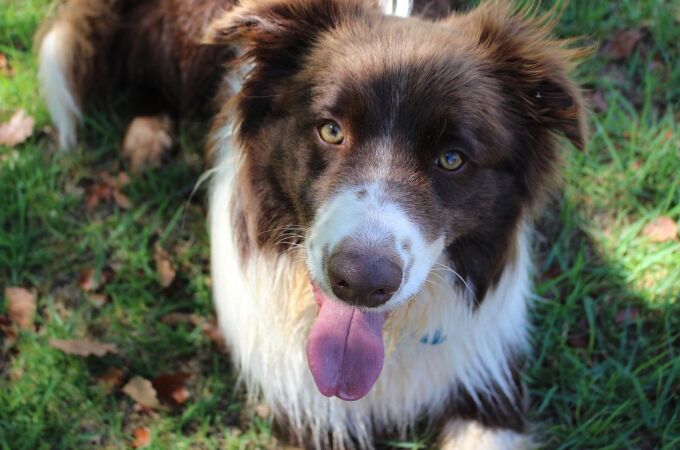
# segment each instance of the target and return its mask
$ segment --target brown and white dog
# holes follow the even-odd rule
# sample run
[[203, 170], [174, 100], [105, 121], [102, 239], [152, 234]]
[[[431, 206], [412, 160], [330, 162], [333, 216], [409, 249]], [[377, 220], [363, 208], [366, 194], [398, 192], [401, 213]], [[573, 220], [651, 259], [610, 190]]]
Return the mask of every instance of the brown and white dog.
[[582, 94], [567, 76], [579, 52], [550, 37], [551, 24], [515, 11], [503, 2], [488, 2], [471, 11], [432, 21], [406, 17], [411, 6], [402, 0], [382, 6], [373, 0], [245, 0], [235, 7], [230, 0], [70, 0], [46, 30], [40, 49], [40, 78], [64, 148], [75, 146], [77, 124], [83, 109], [128, 91], [137, 114], [184, 116], [201, 113], [213, 116], [210, 149], [215, 158], [209, 208], [214, 296], [220, 324], [250, 395], [264, 400], [297, 441], [314, 448], [372, 448], [375, 434], [405, 434], [420, 420], [442, 424], [441, 446], [450, 449], [521, 449], [529, 445], [523, 416], [526, 406], [520, 371], [527, 346], [531, 223], [553, 181], [559, 157], [559, 133], [581, 148], [585, 140]]

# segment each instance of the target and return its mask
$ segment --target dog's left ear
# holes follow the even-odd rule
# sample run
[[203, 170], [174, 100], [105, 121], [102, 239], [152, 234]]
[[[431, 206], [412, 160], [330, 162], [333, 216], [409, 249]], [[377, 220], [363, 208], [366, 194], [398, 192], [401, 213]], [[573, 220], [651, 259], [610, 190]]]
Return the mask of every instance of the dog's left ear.
[[515, 113], [525, 116], [539, 128], [544, 128], [563, 133], [578, 149], [583, 149], [587, 141], [586, 110], [580, 89], [569, 79], [569, 75], [577, 61], [587, 54], [586, 50], [568, 48], [569, 42], [551, 37], [554, 21], [544, 17], [531, 17], [527, 11], [514, 11], [508, 1], [486, 1], [477, 8], [466, 14], [454, 14], [442, 22], [458, 29], [467, 35], [471, 42], [475, 43], [481, 54], [489, 63], [489, 67], [511, 95], [514, 103], [506, 106], [514, 109]]

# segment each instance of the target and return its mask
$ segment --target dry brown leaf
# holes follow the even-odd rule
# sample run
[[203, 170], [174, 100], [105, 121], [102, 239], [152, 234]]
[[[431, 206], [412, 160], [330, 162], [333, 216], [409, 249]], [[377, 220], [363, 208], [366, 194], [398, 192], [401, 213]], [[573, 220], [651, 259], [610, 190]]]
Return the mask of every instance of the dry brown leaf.
[[86, 207], [88, 211], [92, 211], [99, 203], [101, 201], [108, 202], [112, 199], [113, 193], [113, 188], [105, 183], [98, 183], [89, 187], [85, 202], [86, 202]]
[[261, 403], [258, 404], [254, 406], [254, 411], [257, 416], [262, 418], [266, 418], [270, 416], [271, 412], [270, 408], [267, 404]]
[[190, 374], [182, 372], [178, 372], [176, 373], [162, 374], [152, 380], [152, 387], [156, 390], [158, 398], [162, 401], [176, 406], [184, 404], [189, 399], [190, 395], [189, 391], [186, 386], [186, 382], [191, 376]]
[[10, 380], [15, 382], [19, 380], [23, 377], [24, 372], [22, 368], [18, 367], [11, 367], [8, 372], [8, 373]]
[[158, 280], [160, 284], [164, 289], [171, 285], [176, 275], [176, 271], [173, 266], [171, 259], [167, 252], [158, 244], [155, 245], [154, 257]]
[[593, 107], [595, 109], [600, 112], [605, 112], [608, 108], [608, 104], [603, 95], [603, 94], [600, 90], [596, 90], [590, 94], [588, 98], [589, 102]]
[[129, 210], [134, 206], [131, 200], [118, 189], [113, 189], [113, 198], [117, 206], [125, 210]]
[[133, 444], [134, 448], [142, 448], [148, 446], [151, 442], [151, 432], [149, 428], [144, 426], [138, 428], [134, 430], [133, 434], [134, 436], [134, 440]]
[[108, 298], [105, 294], [101, 294], [93, 293], [94, 294], [89, 294], [87, 297], [88, 301], [97, 308], [101, 308], [103, 306], [108, 302]]
[[117, 347], [112, 344], [86, 339], [63, 340], [57, 339], [50, 339], [50, 345], [68, 354], [83, 356], [95, 355], [100, 357], [105, 355], [107, 353], [117, 353]]
[[112, 175], [105, 171], [100, 171], [98, 176], [102, 183], [110, 187], [115, 189], [119, 189], [125, 186], [129, 183], [129, 178], [125, 172], [121, 171], [116, 176]]
[[9, 60], [5, 54], [1, 53], [0, 54], [0, 75], [5, 76], [11, 77], [14, 75], [14, 71], [9, 62]]
[[121, 189], [130, 183], [130, 177], [123, 171], [119, 172], [115, 177], [104, 171], [100, 171], [98, 175], [99, 180], [88, 188], [85, 200], [87, 210], [91, 211], [101, 202], [110, 202], [112, 199], [121, 209], [130, 209], [134, 206], [132, 202], [126, 195], [122, 193]]
[[605, 46], [605, 52], [614, 60], [621, 60], [629, 58], [643, 35], [640, 29], [631, 29], [627, 30], [620, 30], [615, 33]]
[[0, 145], [3, 145], [11, 147], [17, 146], [27, 140], [33, 133], [34, 119], [23, 110], [19, 110], [12, 116], [8, 122], [0, 125]]
[[29, 330], [33, 329], [34, 320], [36, 309], [36, 295], [32, 292], [24, 288], [18, 287], [5, 287], [4, 294], [8, 307], [8, 314], [10, 321], [14, 323], [22, 329]]
[[156, 391], [150, 381], [140, 376], [135, 376], [122, 388], [123, 392], [136, 402], [145, 407], [152, 408], [159, 408], [160, 406]]
[[104, 392], [109, 393], [113, 392], [115, 389], [121, 385], [125, 377], [125, 373], [121, 369], [114, 367], [110, 367], [104, 374], [97, 378], [98, 381]]
[[618, 325], [622, 323], [632, 321], [640, 316], [640, 309], [637, 307], [631, 307], [618, 311], [614, 319], [614, 323]]
[[78, 282], [80, 289], [86, 292], [90, 292], [95, 290], [100, 286], [96, 278], [96, 271], [92, 268], [86, 268], [81, 270], [79, 275]]
[[160, 318], [161, 322], [168, 325], [190, 324], [196, 326], [200, 324], [204, 320], [198, 316], [194, 314], [188, 313], [174, 312], [165, 315]]
[[16, 337], [16, 327], [14, 327], [11, 321], [8, 317], [4, 315], [0, 315], [0, 331], [5, 337], [5, 343], [9, 342], [13, 343]]
[[221, 353], [228, 353], [228, 349], [225, 341], [217, 324], [213, 322], [205, 322], [202, 328], [203, 333], [208, 337], [211, 342], [213, 342]]
[[664, 242], [678, 239], [678, 223], [668, 216], [659, 216], [643, 228], [643, 235], [649, 238], [653, 242]]
[[588, 337], [585, 335], [579, 334], [581, 335], [576, 335], [568, 336], [567, 341], [570, 346], [575, 348], [584, 349], [588, 347]]
[[122, 171], [120, 171], [117, 176], [117, 187], [120, 188], [127, 186], [130, 182], [131, 181], [129, 176], [126, 172]]

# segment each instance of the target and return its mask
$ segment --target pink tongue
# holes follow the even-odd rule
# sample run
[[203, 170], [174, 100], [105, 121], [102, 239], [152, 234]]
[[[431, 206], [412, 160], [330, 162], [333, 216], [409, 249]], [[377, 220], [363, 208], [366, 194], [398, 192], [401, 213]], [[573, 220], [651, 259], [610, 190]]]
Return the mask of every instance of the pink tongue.
[[308, 338], [307, 347], [307, 357], [309, 366], [318, 389], [325, 396], [336, 396], [344, 400], [356, 400], [366, 395], [375, 383], [383, 367], [384, 351], [382, 336], [382, 329], [386, 313], [372, 313], [366, 312], [325, 296], [315, 285], [314, 292], [319, 308], [318, 315]]

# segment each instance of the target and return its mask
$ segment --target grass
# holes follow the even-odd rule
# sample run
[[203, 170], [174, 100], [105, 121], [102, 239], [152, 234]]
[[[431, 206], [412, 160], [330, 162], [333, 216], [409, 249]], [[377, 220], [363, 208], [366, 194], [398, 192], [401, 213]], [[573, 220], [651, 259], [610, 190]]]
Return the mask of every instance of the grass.
[[[37, 332], [22, 332], [15, 342], [0, 341], [0, 447], [4, 449], [127, 448], [135, 428], [147, 424], [153, 433], [151, 448], [271, 448], [274, 444], [268, 423], [244, 405], [228, 360], [199, 329], [188, 324], [166, 325], [159, 319], [169, 312], [192, 312], [205, 318], [212, 315], [203, 193], [189, 195], [203, 170], [200, 143], [194, 143], [192, 130], [183, 130], [182, 149], [163, 169], [146, 171], [124, 190], [135, 206], [127, 211], [105, 202], [90, 211], [84, 206], [88, 187], [98, 180], [100, 171], [115, 173], [123, 167], [118, 151], [122, 120], [103, 116], [88, 117], [85, 129], [87, 147], [70, 154], [57, 153], [47, 134], [41, 131], [17, 149], [0, 148], [0, 286], [34, 287], [38, 294]], [[642, 28], [644, 36], [629, 59], [612, 62], [601, 49], [581, 65], [577, 74], [588, 90], [602, 97], [608, 105], [590, 116], [592, 135], [586, 152], [565, 151], [564, 187], [541, 220], [537, 255], [534, 349], [526, 379], [530, 387], [532, 419], [545, 449], [680, 449], [680, 244], [676, 241], [653, 243], [641, 231], [652, 218], [663, 215], [680, 220], [680, 58], [680, 3], [655, 0], [606, 2], [571, 0], [557, 29], [563, 36], [579, 36], [596, 45], [603, 44], [621, 29]], [[32, 36], [51, 4], [45, 0], [0, 0], [0, 53], [7, 55], [16, 72], [13, 77], [0, 76], [0, 123], [21, 107], [36, 118], [38, 131], [50, 123], [37, 91]], [[147, 414], [134, 410], [133, 402], [121, 393], [106, 394], [95, 379], [110, 367], [122, 367], [128, 375], [152, 376], [182, 370], [192, 373], [191, 398], [183, 407]], [[86, 336], [117, 344], [120, 353], [105, 358], [68, 356], [48, 346], [49, 338], [74, 338]], [[171, 289], [161, 289], [156, 279], [153, 250], [157, 243], [172, 251], [179, 273]], [[99, 308], [77, 287], [80, 270], [90, 268], [107, 281], [100, 289], [110, 300]], [[427, 434], [408, 442], [383, 442], [383, 448], [430, 448], [433, 442]], [[5, 299], [0, 297], [0, 315], [6, 312]]]

